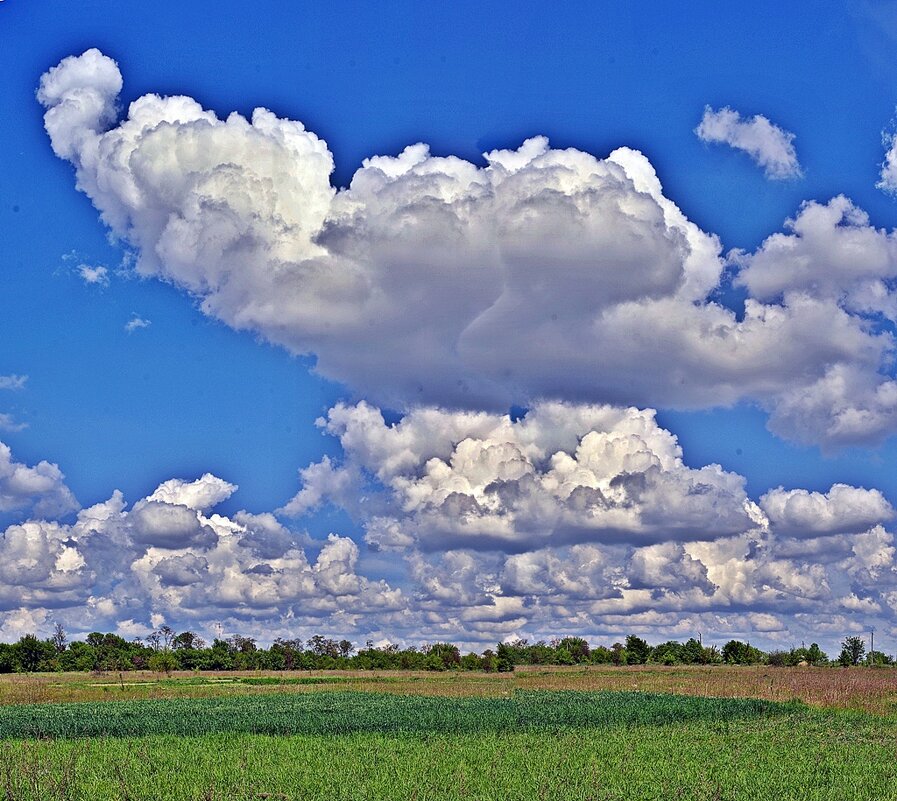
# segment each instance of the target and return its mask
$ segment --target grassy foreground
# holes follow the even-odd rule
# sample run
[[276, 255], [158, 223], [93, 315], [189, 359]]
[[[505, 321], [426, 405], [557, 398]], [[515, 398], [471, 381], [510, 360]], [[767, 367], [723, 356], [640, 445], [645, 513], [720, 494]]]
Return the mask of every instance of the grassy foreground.
[[0, 710], [0, 798], [4, 801], [213, 801], [263, 799], [283, 801], [422, 801], [546, 799], [659, 799], [897, 799], [897, 726], [894, 719], [758, 700], [707, 698], [643, 693], [513, 692], [503, 697], [447, 697], [320, 691], [316, 692], [167, 700], [8, 706]]
[[892, 723], [873, 718], [807, 711], [728, 722], [703, 719], [668, 725], [607, 726], [540, 732], [392, 735], [369, 732], [343, 735], [297, 735], [281, 737], [241, 734], [23, 741], [0, 742], [0, 797], [8, 800], [149, 801], [277, 799], [281, 801], [402, 801], [453, 801], [458, 798], [485, 801], [619, 799], [708, 799], [814, 799], [895, 799], [897, 733]]

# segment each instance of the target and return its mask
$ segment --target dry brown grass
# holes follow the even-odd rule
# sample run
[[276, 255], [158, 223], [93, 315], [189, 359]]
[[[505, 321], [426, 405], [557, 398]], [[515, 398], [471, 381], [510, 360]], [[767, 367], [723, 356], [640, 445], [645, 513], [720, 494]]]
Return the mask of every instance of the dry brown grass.
[[525, 668], [514, 674], [519, 687], [547, 689], [607, 690], [661, 692], [718, 697], [748, 697], [782, 701], [797, 699], [814, 706], [861, 710], [882, 714], [897, 713], [897, 669], [841, 668], [812, 668], [808, 667], [778, 668], [759, 666], [684, 666], [678, 667], [633, 666], [624, 668], [596, 667], [573, 669]]
[[[321, 672], [211, 672], [205, 673], [177, 672], [166, 678], [145, 671], [97, 676], [79, 673], [60, 674], [0, 675], [0, 704], [42, 703], [47, 702], [150, 699], [332, 690], [348, 690], [448, 696], [499, 696], [517, 689], [645, 691], [721, 697], [752, 697], [783, 701], [798, 699], [814, 706], [862, 710], [879, 714], [897, 713], [897, 669], [841, 668], [783, 668], [715, 666], [669, 667], [651, 666], [615, 667], [593, 666], [585, 667], [524, 667], [512, 674], [343, 671]], [[287, 679], [259, 687], [233, 681], [242, 677]], [[300, 678], [304, 681], [317, 677], [325, 679], [319, 684], [290, 684], [288, 680]]]

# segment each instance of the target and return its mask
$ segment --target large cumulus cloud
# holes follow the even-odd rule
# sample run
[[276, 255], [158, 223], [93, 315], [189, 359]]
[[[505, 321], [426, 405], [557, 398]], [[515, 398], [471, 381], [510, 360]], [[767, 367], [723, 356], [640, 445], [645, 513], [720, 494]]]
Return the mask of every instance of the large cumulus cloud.
[[825, 493], [775, 488], [755, 502], [745, 493], [743, 478], [715, 466], [689, 467], [674, 436], [658, 425], [651, 410], [556, 403], [537, 404], [522, 420], [496, 414], [420, 408], [389, 425], [376, 407], [364, 403], [335, 406], [318, 425], [341, 441], [343, 459], [327, 458], [300, 471], [302, 487], [281, 513], [301, 517], [331, 503], [356, 516], [369, 546], [404, 558], [411, 583], [411, 636], [533, 635], [634, 630], [653, 637], [724, 631], [770, 642], [829, 633], [826, 623], [836, 617], [843, 629], [864, 615], [878, 616], [884, 630], [897, 632], [889, 603], [896, 578], [893, 535], [881, 525], [894, 518], [894, 509], [879, 491], [838, 484]]
[[[720, 241], [691, 223], [666, 195], [647, 157], [624, 146], [602, 159], [574, 149], [552, 150], [544, 137], [529, 138], [519, 149], [486, 152], [483, 167], [451, 156], [434, 157], [423, 143], [410, 146], [397, 156], [369, 157], [344, 189], [335, 190], [329, 179], [334, 163], [325, 143], [299, 123], [262, 110], [220, 119], [190, 98], [146, 95], [133, 102], [120, 122], [114, 114], [123, 80], [114, 61], [93, 50], [63, 61], [43, 77], [38, 95], [55, 152], [75, 164], [78, 186], [91, 198], [112, 232], [137, 250], [137, 272], [173, 283], [198, 297], [204, 311], [239, 329], [251, 329], [297, 353], [315, 354], [318, 370], [375, 401], [403, 408], [430, 403], [468, 408], [497, 408], [544, 399], [692, 408], [754, 400], [770, 411], [773, 431], [785, 437], [831, 445], [881, 441], [895, 429], [897, 394], [888, 373], [894, 337], [869, 317], [893, 314], [891, 236], [875, 230], [844, 198], [803, 208], [790, 233], [774, 237], [748, 260], [739, 281], [748, 291], [743, 316], [712, 299], [725, 269]], [[838, 385], [845, 370], [857, 380]]]
[[[328, 459], [303, 471], [304, 487], [283, 510], [295, 516], [332, 497], [345, 506], [345, 489], [369, 497], [367, 543], [379, 548], [405, 548], [410, 542], [425, 550], [465, 547], [477, 550], [525, 551], [544, 546], [590, 542], [644, 544], [670, 539], [716, 537], [737, 533], [751, 526], [756, 510], [745, 494], [743, 478], [713, 465], [695, 470], [685, 466], [676, 438], [656, 424], [652, 410], [546, 403], [534, 407], [524, 419], [514, 422], [506, 415], [449, 412], [436, 409], [415, 409], [394, 427], [386, 424], [379, 410], [362, 401], [355, 406], [337, 405], [321, 423], [327, 432], [339, 437], [347, 460], [338, 468]], [[357, 485], [363, 475], [373, 476], [382, 493]], [[395, 525], [395, 515], [401, 514], [401, 526]]]

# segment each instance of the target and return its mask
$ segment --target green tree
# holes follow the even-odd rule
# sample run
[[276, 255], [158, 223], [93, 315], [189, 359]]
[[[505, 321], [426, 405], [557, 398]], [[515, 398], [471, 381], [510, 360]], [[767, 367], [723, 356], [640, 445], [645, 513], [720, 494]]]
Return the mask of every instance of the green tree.
[[705, 654], [705, 650], [700, 642], [694, 638], [690, 638], [683, 647], [682, 660], [687, 664], [702, 664], [706, 663]]
[[67, 637], [66, 633], [61, 623], [56, 622], [54, 629], [54, 632], [51, 639], [57, 654], [61, 654], [66, 649]]
[[614, 643], [611, 647], [611, 661], [614, 665], [621, 666], [625, 665], [629, 663], [629, 656], [626, 648], [620, 643]]
[[763, 652], [747, 643], [735, 640], [731, 640], [724, 645], [722, 653], [723, 660], [727, 663], [744, 665], [759, 664], [763, 662], [764, 656]]
[[444, 669], [453, 669], [459, 667], [461, 662], [461, 656], [458, 647], [450, 643], [435, 643], [424, 650], [427, 657], [435, 657], [441, 661]]
[[588, 663], [590, 655], [590, 648], [586, 640], [578, 637], [567, 637], [560, 640], [557, 646], [557, 650], [563, 649], [568, 652], [573, 662], [579, 664]]
[[628, 664], [645, 664], [648, 660], [651, 653], [651, 648], [645, 640], [633, 635], [630, 635], [626, 637], [625, 647], [628, 657]]
[[515, 667], [514, 656], [512, 647], [505, 643], [499, 643], [497, 647], [496, 658], [496, 667], [498, 672], [513, 672]]
[[609, 664], [613, 662], [613, 652], [605, 646], [601, 646], [599, 645], [592, 649], [590, 655], [590, 660], [592, 664]]
[[20, 670], [27, 672], [33, 672], [42, 668], [46, 662], [53, 658], [55, 654], [55, 648], [51, 642], [39, 640], [33, 633], [24, 636], [15, 644], [16, 658]]
[[821, 665], [828, 662], [828, 656], [821, 649], [817, 643], [812, 643], [807, 650], [806, 659], [810, 665]]
[[859, 664], [862, 660], [866, 652], [865, 644], [862, 638], [857, 636], [851, 636], [846, 638], [842, 643], [842, 650], [839, 656], [839, 661], [842, 666], [854, 666]]
[[888, 655], [878, 650], [874, 650], [869, 652], [866, 657], [867, 664], [874, 666], [887, 666], [893, 664], [892, 658]]
[[177, 670], [179, 666], [177, 658], [172, 651], [166, 650], [156, 651], [149, 659], [148, 664], [150, 670], [159, 673], [163, 673], [170, 675], [172, 671]]
[[668, 641], [659, 644], [652, 649], [651, 654], [650, 661], [657, 664], [668, 665], [675, 665], [686, 661], [685, 653], [682, 644], [676, 641]]

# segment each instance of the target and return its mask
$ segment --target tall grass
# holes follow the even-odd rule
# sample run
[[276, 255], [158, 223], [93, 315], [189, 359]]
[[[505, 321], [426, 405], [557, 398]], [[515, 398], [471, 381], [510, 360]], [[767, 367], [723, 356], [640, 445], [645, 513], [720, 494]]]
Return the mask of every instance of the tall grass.
[[0, 738], [92, 737], [103, 736], [126, 737], [166, 734], [189, 736], [228, 732], [276, 735], [305, 734], [342, 735], [363, 732], [384, 734], [502, 732], [644, 725], [661, 726], [691, 720], [722, 722], [792, 712], [796, 707], [757, 699], [722, 699], [635, 693], [517, 692], [503, 698], [446, 698], [387, 694], [319, 691], [315, 693], [276, 694], [199, 699], [10, 706], [0, 709]]
[[878, 801], [895, 798], [897, 732], [887, 720], [818, 712], [746, 719], [733, 723], [697, 720], [660, 726], [626, 726], [539, 732], [388, 735], [368, 732], [345, 735], [300, 735], [281, 737], [246, 734], [26, 741], [0, 742], [0, 798], [4, 801], [373, 801], [628, 801], [797, 801]]

